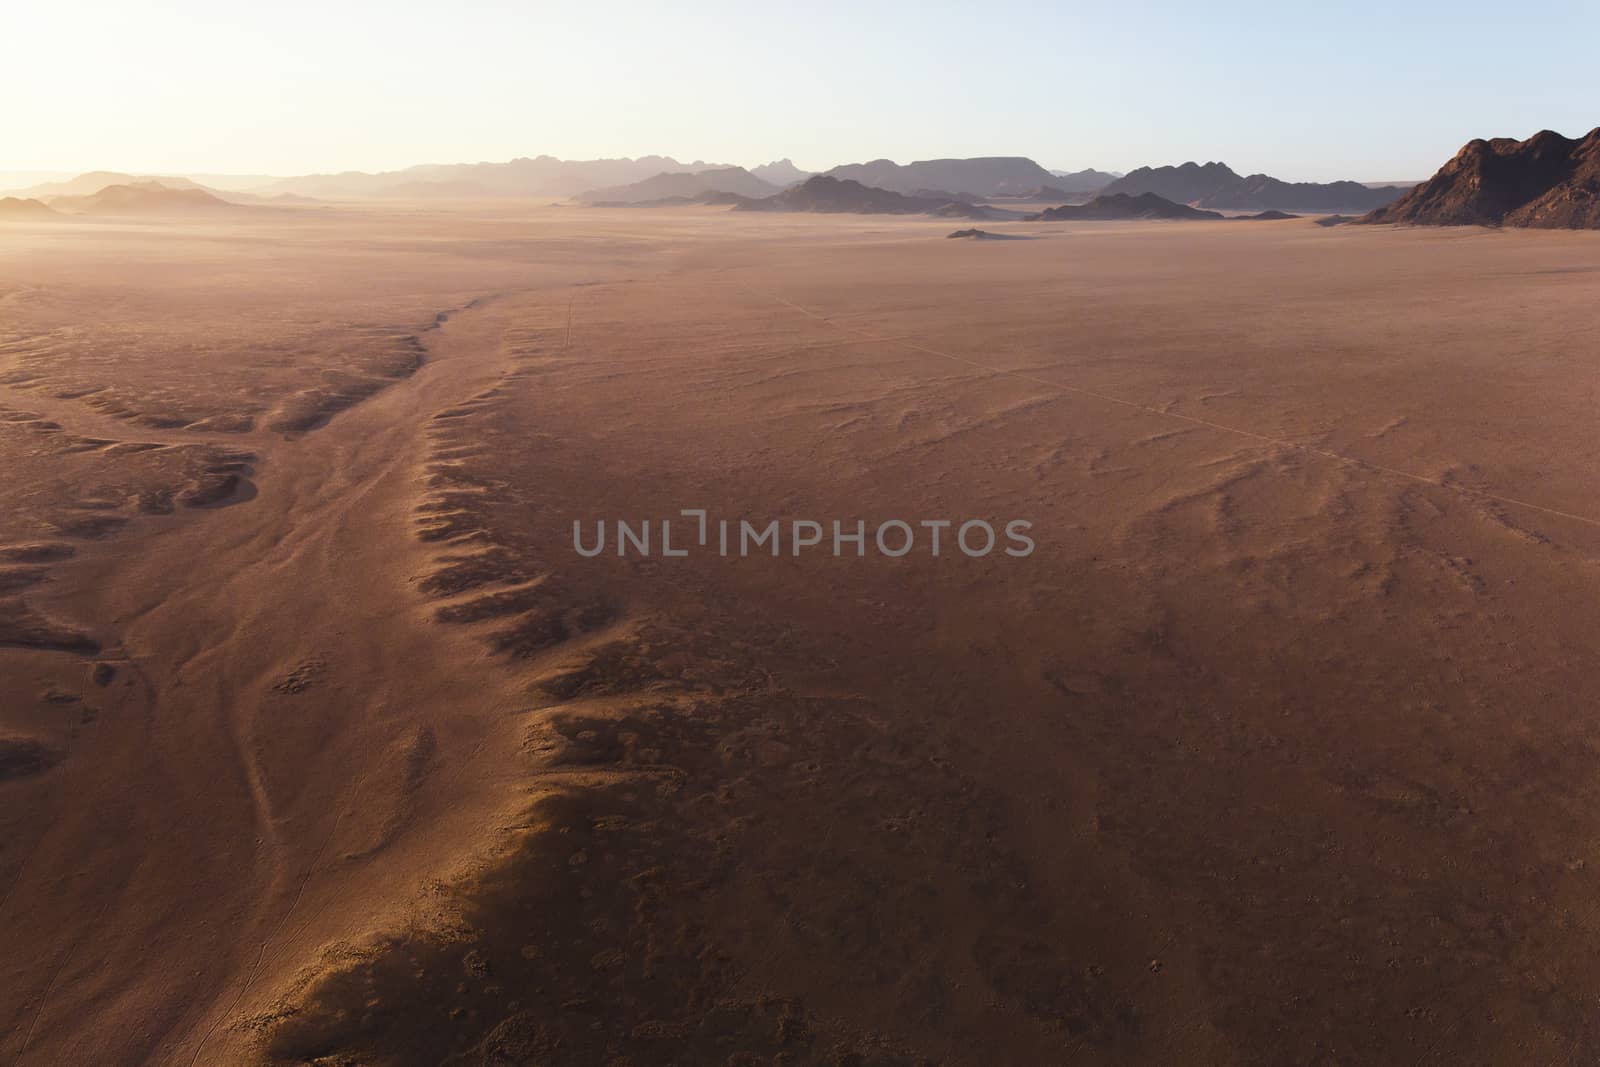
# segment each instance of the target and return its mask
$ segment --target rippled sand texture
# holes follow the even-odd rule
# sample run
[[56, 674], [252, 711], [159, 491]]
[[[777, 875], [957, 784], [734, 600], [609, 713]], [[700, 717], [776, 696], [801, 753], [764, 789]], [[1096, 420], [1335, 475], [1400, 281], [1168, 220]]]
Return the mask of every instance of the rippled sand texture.
[[[1590, 722], [1600, 689], [1600, 423], [1595, 419], [1600, 243], [1590, 234], [1166, 224], [1021, 225], [1040, 241], [951, 243], [937, 222], [493, 205], [447, 211], [322, 209], [265, 222], [0, 228], [0, 1059], [27, 1064], [872, 1064], [1568, 1062], [1600, 1045], [1596, 743]], [[1029, 519], [1038, 549], [1030, 558], [940, 556], [578, 557], [571, 522], [673, 517], [685, 507], [732, 519]]]

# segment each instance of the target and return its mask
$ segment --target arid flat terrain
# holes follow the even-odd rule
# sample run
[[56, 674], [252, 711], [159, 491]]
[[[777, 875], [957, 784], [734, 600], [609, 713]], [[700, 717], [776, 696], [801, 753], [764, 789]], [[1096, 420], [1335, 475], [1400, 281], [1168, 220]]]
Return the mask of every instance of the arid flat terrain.
[[[951, 220], [787, 215], [696, 208], [612, 210], [490, 203], [265, 210], [177, 221], [57, 221], [0, 228], [0, 1064], [692, 1065], [1584, 1063], [1600, 1045], [1600, 735], [1599, 234], [1271, 223], [984, 223], [1033, 241], [947, 241]], [[572, 532], [618, 521], [655, 526], [653, 553], [580, 555]], [[1032, 555], [954, 551], [954, 526], [1027, 520]], [[719, 520], [783, 523], [781, 555], [715, 551]], [[686, 536], [703, 508], [712, 545], [663, 556], [659, 521]], [[911, 553], [886, 557], [870, 531], [896, 518], [919, 528]], [[868, 529], [865, 556], [832, 553], [832, 521]], [[792, 554], [793, 520], [819, 522], [824, 543]], [[937, 558], [917, 524], [951, 520]]]

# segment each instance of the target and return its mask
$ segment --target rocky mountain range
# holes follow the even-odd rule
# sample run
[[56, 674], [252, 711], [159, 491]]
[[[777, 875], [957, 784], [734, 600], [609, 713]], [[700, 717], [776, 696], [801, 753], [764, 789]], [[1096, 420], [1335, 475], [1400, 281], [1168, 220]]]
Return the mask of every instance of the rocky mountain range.
[[1155, 194], [1167, 200], [1213, 210], [1257, 212], [1267, 210], [1313, 212], [1368, 211], [1397, 199], [1407, 191], [1397, 186], [1372, 188], [1351, 180], [1327, 183], [1287, 182], [1261, 173], [1242, 177], [1222, 162], [1186, 163], [1176, 166], [1140, 167], [1103, 188], [1102, 194]]
[[728, 166], [700, 161], [685, 164], [666, 156], [587, 160], [563, 160], [543, 155], [497, 163], [423, 165], [383, 173], [349, 172], [282, 179], [256, 191], [269, 194], [288, 193], [319, 198], [511, 196], [570, 197], [592, 190], [631, 184], [662, 173], [694, 172]]
[[1126, 193], [1109, 193], [1101, 195], [1083, 205], [1062, 205], [1026, 217], [1028, 221], [1106, 221], [1129, 220], [1219, 220], [1225, 217], [1219, 212], [1199, 209], [1175, 202], [1152, 193], [1134, 195]]
[[1431, 178], [1400, 199], [1357, 220], [1366, 223], [1406, 223], [1424, 225], [1473, 225], [1571, 229], [1600, 227], [1600, 127], [1576, 141], [1547, 129], [1522, 142], [1511, 138], [1471, 140]]
[[1088, 193], [1100, 191], [1122, 176], [1118, 173], [1095, 170], [1091, 168], [1073, 172], [1053, 170], [1049, 172], [1055, 177], [1050, 186], [1070, 193]]
[[920, 161], [902, 165], [887, 159], [837, 166], [824, 173], [828, 176], [907, 195], [936, 191], [950, 197], [984, 198], [999, 195], [1015, 195], [1050, 185], [1059, 185], [1063, 180], [1030, 159], [1023, 157], [978, 157], [969, 159], [943, 159]]
[[261, 210], [226, 201], [200, 187], [173, 187], [158, 181], [137, 181], [106, 186], [89, 195], [79, 196], [56, 196], [48, 203], [52, 210], [71, 214], [101, 216], [193, 215], [220, 215]]
[[61, 214], [37, 199], [12, 197], [0, 198], [0, 221], [11, 222], [28, 222], [49, 221], [61, 218]]
[[[89, 196], [107, 187], [155, 180], [170, 188], [198, 188], [232, 201], [248, 203], [312, 199], [438, 199], [496, 197], [544, 197], [634, 203], [697, 197], [709, 192], [730, 192], [758, 199], [814, 176], [785, 158], [747, 169], [702, 161], [684, 163], [666, 156], [568, 161], [543, 155], [496, 162], [421, 165], [383, 172], [348, 171], [281, 178], [221, 176], [214, 185], [200, 178], [99, 171], [10, 191], [13, 196], [46, 200], [58, 196]], [[1064, 200], [1082, 197], [1116, 177], [1100, 170], [1050, 171], [1023, 157], [924, 160], [902, 165], [886, 159], [838, 166], [827, 173], [832, 177], [859, 181], [866, 185], [914, 197], [974, 202], [994, 196]], [[698, 182], [688, 176], [717, 172], [720, 177]]]
[[[586, 160], [536, 156], [497, 162], [416, 166], [388, 172], [349, 172], [278, 179], [251, 189], [222, 192], [185, 177], [147, 177], [108, 170], [19, 190], [14, 195], [47, 201], [59, 196], [89, 196], [111, 185], [131, 185], [153, 180], [169, 188], [192, 188], [238, 203], [290, 202], [303, 199], [536, 197], [573, 198], [590, 204], [730, 203], [736, 198], [763, 200], [815, 177], [784, 158], [749, 169], [698, 161], [686, 164], [665, 156]], [[1098, 192], [1107, 195], [1152, 193], [1173, 203], [1229, 212], [1290, 211], [1363, 213], [1392, 202], [1406, 192], [1402, 187], [1371, 188], [1356, 182], [1290, 183], [1262, 174], [1241, 176], [1221, 162], [1140, 168], [1123, 176], [1100, 170], [1051, 171], [1024, 156], [926, 160], [903, 164], [886, 159], [836, 166], [826, 176], [921, 201], [977, 203], [994, 198], [1077, 203]]]
[[782, 186], [765, 181], [742, 167], [731, 167], [696, 171], [664, 172], [634, 183], [592, 190], [580, 194], [577, 199], [588, 204], [635, 204], [679, 198], [692, 199], [708, 193], [727, 193], [750, 198], [766, 197], [778, 193]]
[[827, 175], [816, 175], [797, 185], [764, 199], [744, 199], [734, 203], [735, 210], [756, 211], [872, 214], [929, 214], [944, 217], [987, 219], [1021, 216], [1014, 213], [957, 200], [908, 195], [891, 190], [873, 187], [852, 179], [842, 179]]
[[65, 180], [45, 182], [11, 192], [15, 197], [45, 200], [61, 196], [91, 196], [110, 186], [155, 182], [168, 189], [204, 189], [202, 185], [190, 178], [177, 176], [141, 175], [111, 171], [92, 171]]
[[780, 188], [799, 183], [812, 176], [813, 172], [803, 170], [798, 167], [788, 157], [750, 168], [750, 173], [764, 181]]

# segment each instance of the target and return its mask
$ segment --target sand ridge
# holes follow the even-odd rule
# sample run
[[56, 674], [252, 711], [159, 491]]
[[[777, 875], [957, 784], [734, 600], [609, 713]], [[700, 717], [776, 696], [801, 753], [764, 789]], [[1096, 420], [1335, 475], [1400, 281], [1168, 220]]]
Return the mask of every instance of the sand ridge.
[[[265, 506], [231, 508], [195, 525], [178, 524], [184, 510], [233, 502], [251, 472], [248, 454], [224, 448], [188, 488], [158, 489], [136, 509], [165, 523], [124, 519], [118, 498], [55, 531], [77, 539], [115, 538], [119, 554], [86, 557], [66, 542], [27, 542], [9, 547], [6, 555], [32, 568], [72, 566], [51, 584], [99, 593], [92, 615], [116, 621], [94, 639], [19, 602], [5, 620], [13, 644], [98, 655], [98, 668], [116, 671], [108, 689], [86, 697], [83, 733], [38, 800], [75, 797], [63, 818], [125, 847], [100, 847], [82, 890], [99, 908], [73, 939], [55, 952], [62, 978], [96, 990], [104, 1012], [127, 1011], [147, 1020], [133, 1039], [98, 1025], [74, 1037], [75, 1056], [165, 1060], [189, 1044], [200, 1063], [221, 1017], [284, 963], [285, 945], [306, 936], [327, 938], [328, 924], [374, 921], [369, 904], [355, 917], [331, 907], [313, 876], [357, 866], [408, 824], [441, 760], [458, 759], [460, 737], [429, 721], [407, 722], [392, 693], [399, 674], [362, 655], [394, 656], [380, 636], [359, 650], [349, 641], [349, 606], [362, 601], [385, 541], [367, 526], [385, 524], [380, 481], [401, 501], [407, 493], [406, 435], [420, 419], [395, 421], [353, 446], [330, 443], [329, 436], [263, 439]], [[188, 996], [179, 1001], [138, 977], [159, 964], [152, 944], [185, 951], [162, 932], [196, 922], [192, 885], [209, 885], [211, 912], [235, 932], [234, 955], [215, 955], [207, 967], [184, 969], [202, 989], [229, 989], [232, 1004]], [[375, 733], [376, 751], [347, 765], [365, 769], [352, 781], [330, 774], [326, 796], [303, 793], [296, 770], [313, 750], [332, 762], [339, 756], [319, 723], [303, 748], [282, 719], [339, 708], [369, 708], [373, 722], [348, 721], [344, 728]], [[217, 455], [178, 426], [142, 449], [106, 439], [83, 439], [24, 411], [1, 426], [53, 440], [66, 454], [117, 455], [121, 472], [130, 462], [165, 463], [164, 456]], [[73, 835], [39, 825], [8, 882], [7, 907], [26, 908], [40, 920], [78, 908], [73, 894], [37, 897], [53, 870], [72, 859], [56, 849]], [[61, 1005], [57, 980], [17, 1003], [31, 1019], [16, 1048], [29, 1058], [57, 1055], [42, 1032]], [[141, 781], [140, 793], [179, 828], [164, 863], [138, 814], [115, 802], [119, 781]], [[404, 551], [381, 563], [375, 582], [409, 607]], [[318, 431], [354, 399], [372, 403], [377, 390], [366, 387], [333, 407], [319, 400], [315, 420], [285, 429]], [[15, 749], [24, 774], [64, 754], [26, 737]], [[415, 338], [405, 370], [419, 372], [425, 338], [451, 317], [440, 311]], [[322, 632], [296, 603], [310, 588], [332, 621]], [[450, 791], [456, 820], [476, 811], [460, 783]], [[195, 559], [232, 560], [207, 579], [193, 573]], [[186, 1033], [185, 1000], [208, 1026]], [[176, 565], [191, 572], [184, 580], [160, 577]], [[441, 777], [460, 778], [464, 769], [447, 765]], [[473, 684], [480, 711], [491, 698]], [[11, 387], [37, 391], [26, 376]], [[397, 515], [390, 527], [403, 537], [404, 521]], [[58, 408], [80, 398], [52, 396]], [[454, 683], [435, 675], [434, 691]], [[140, 588], [167, 591], [146, 600]], [[138, 962], [115, 962], [136, 949]], [[131, 823], [114, 832], [107, 819]], [[474, 678], [470, 656], [460, 668]]]

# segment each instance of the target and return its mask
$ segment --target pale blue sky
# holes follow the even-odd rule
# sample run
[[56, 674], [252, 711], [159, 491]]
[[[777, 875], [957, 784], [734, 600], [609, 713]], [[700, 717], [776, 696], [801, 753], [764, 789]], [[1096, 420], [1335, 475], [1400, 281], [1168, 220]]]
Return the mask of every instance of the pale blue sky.
[[1052, 168], [1117, 168], [1208, 159], [1297, 180], [1422, 178], [1473, 136], [1527, 136], [1546, 126], [1574, 136], [1600, 124], [1600, 80], [1593, 53], [1600, 36], [1600, 2], [1551, 0], [1514, 7], [1472, 0], [1411, 3], [1181, 3], [1145, 0], [1044, 3], [611, 3], [463, 0], [454, 3], [224, 0], [80, 0], [10, 6], [0, 71], [0, 170], [109, 168], [149, 172], [299, 173], [550, 154], [570, 158], [657, 153], [750, 165], [786, 155], [809, 169], [862, 159], [1025, 154]]

